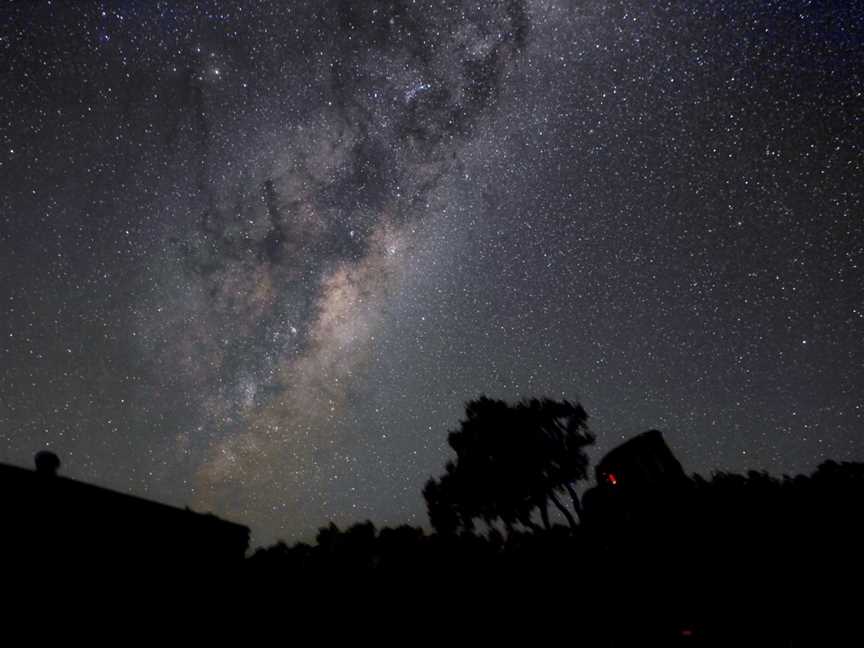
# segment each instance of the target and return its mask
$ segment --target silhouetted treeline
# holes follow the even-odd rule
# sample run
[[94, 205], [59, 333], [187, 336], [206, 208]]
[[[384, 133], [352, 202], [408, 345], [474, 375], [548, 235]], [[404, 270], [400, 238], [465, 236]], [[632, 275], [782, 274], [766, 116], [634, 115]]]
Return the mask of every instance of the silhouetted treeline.
[[388, 603], [413, 601], [427, 609], [446, 610], [457, 617], [476, 611], [532, 610], [567, 624], [569, 636], [585, 639], [588, 645], [639, 645], [648, 638], [660, 645], [805, 645], [837, 635], [864, 631], [852, 609], [861, 603], [864, 482], [864, 464], [825, 462], [812, 475], [777, 478], [757, 471], [742, 475], [718, 473], [710, 478], [692, 477], [675, 494], [664, 491], [662, 499], [644, 498], [622, 517], [582, 523], [575, 530], [559, 523], [548, 529], [503, 531], [496, 528], [453, 534], [427, 533], [411, 526], [377, 529], [368, 521], [342, 530], [332, 525], [319, 531], [315, 544], [277, 545], [259, 549], [247, 560], [247, 577], [254, 588], [267, 590], [289, 582], [293, 592], [330, 592], [330, 605], [350, 605], [360, 597], [380, 597]]
[[776, 478], [763, 472], [687, 477], [657, 431], [641, 434], [606, 455], [596, 468], [596, 485], [579, 497], [575, 485], [588, 477], [585, 449], [593, 440], [583, 408], [565, 401], [531, 400], [514, 405], [482, 398], [467, 405], [466, 418], [447, 438], [456, 455], [440, 478], [429, 480], [424, 493], [434, 534], [409, 526], [378, 529], [369, 521], [342, 530], [333, 525], [320, 530], [314, 544], [276, 545], [258, 550], [246, 561], [248, 587], [265, 592], [290, 582], [294, 597], [283, 589], [280, 594], [301, 608], [309, 599], [324, 600], [335, 610], [347, 610], [376, 601], [391, 613], [396, 609], [427, 619], [492, 631], [528, 631], [588, 646], [698, 645], [775, 646], [821, 645], [864, 633], [857, 609], [862, 600], [864, 464], [824, 462], [812, 475]]

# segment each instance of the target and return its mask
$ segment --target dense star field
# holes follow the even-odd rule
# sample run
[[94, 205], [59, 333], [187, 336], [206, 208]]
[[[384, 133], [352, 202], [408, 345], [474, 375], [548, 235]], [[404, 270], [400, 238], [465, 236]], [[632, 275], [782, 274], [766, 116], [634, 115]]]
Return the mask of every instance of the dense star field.
[[59, 453], [65, 475], [234, 519], [252, 526], [255, 543], [306, 538], [327, 521], [425, 524], [421, 485], [444, 468], [447, 430], [456, 426], [466, 401], [481, 394], [508, 399], [539, 395], [582, 401], [598, 438], [594, 457], [645, 428], [660, 428], [688, 471], [765, 469], [775, 473], [809, 471], [824, 459], [864, 460], [864, 5], [846, 0], [506, 1], [20, 2], [0, 8], [3, 82], [0, 106], [0, 461], [26, 466], [44, 446]]

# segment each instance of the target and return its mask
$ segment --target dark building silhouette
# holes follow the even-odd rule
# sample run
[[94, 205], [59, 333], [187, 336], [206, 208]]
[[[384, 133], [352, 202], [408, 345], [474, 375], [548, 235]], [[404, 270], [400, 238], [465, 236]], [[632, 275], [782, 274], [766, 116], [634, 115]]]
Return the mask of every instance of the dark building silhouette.
[[169, 572], [173, 575], [195, 571], [215, 573], [241, 566], [249, 544], [249, 528], [212, 516], [178, 508], [58, 476], [59, 460], [52, 452], [37, 453], [35, 471], [0, 463], [0, 558], [7, 571], [38, 573], [80, 570], [90, 573], [108, 573], [119, 577], [134, 573], [155, 578]]
[[624, 521], [631, 518], [636, 512], [653, 512], [674, 500], [688, 484], [688, 479], [680, 463], [669, 448], [659, 431], [651, 430], [635, 436], [607, 453], [598, 463], [595, 469], [597, 485], [584, 494], [585, 515], [589, 521], [600, 522]]
[[650, 430], [634, 437], [608, 452], [596, 466], [595, 473], [598, 485], [619, 489], [631, 489], [650, 488], [680, 483], [686, 476], [679, 461], [675, 457], [665, 442], [660, 431]]

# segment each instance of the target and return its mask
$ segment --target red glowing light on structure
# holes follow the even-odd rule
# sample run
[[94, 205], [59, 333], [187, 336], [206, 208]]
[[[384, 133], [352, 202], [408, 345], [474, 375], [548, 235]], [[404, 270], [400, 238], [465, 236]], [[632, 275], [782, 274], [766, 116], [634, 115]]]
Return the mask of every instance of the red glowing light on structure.
[[681, 630], [681, 635], [684, 637], [690, 637], [693, 635], [693, 631], [690, 629], [686, 628]]
[[611, 485], [615, 486], [619, 483], [614, 473], [608, 473], [606, 477], [607, 480]]

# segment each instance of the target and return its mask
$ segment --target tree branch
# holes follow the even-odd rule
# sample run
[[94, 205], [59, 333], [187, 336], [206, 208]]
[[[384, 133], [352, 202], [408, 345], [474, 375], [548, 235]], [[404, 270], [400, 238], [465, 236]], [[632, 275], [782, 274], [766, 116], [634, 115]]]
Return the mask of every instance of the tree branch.
[[555, 494], [553, 490], [549, 490], [549, 497], [553, 503], [564, 516], [567, 520], [572, 530], [576, 528], [576, 522], [571, 513], [560, 501]]

